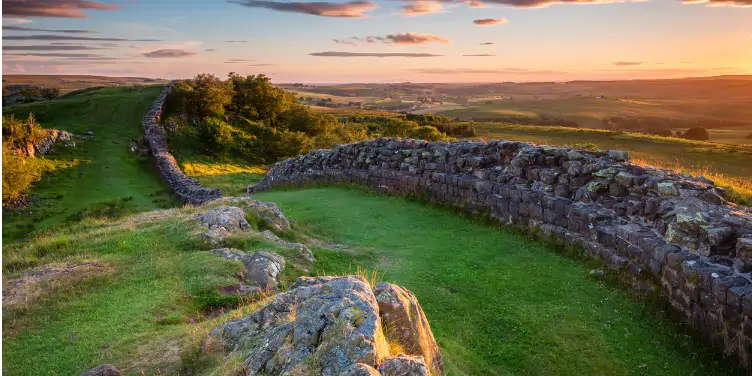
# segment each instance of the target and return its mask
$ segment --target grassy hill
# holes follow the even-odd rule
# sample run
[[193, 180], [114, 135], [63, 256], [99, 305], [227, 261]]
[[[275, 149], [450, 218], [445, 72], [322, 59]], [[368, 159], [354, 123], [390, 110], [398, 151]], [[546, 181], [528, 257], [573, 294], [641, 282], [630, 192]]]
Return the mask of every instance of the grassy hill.
[[160, 86], [145, 87], [116, 87], [92, 89], [67, 95], [59, 99], [14, 106], [4, 108], [4, 113], [24, 118], [32, 111], [44, 128], [65, 130], [81, 136], [88, 131], [92, 132], [91, 136], [73, 138], [76, 144], [74, 148], [58, 146], [53, 154], [39, 157], [44, 159], [48, 166], [40, 181], [34, 185], [31, 192], [32, 204], [20, 211], [3, 209], [3, 239], [7, 241], [28, 235], [31, 231], [108, 211], [147, 210], [171, 206], [173, 201], [157, 175], [154, 163], [149, 157], [138, 157], [128, 149], [130, 141], [144, 135], [139, 122], [161, 90]]
[[[444, 354], [447, 375], [580, 375], [584, 374], [629, 375], [743, 374], [734, 361], [716, 358], [676, 326], [617, 287], [588, 276], [591, 266], [558, 254], [556, 249], [501, 228], [493, 227], [406, 199], [335, 188], [266, 192], [256, 198], [277, 202], [296, 223], [296, 230], [285, 237], [301, 242], [309, 236], [342, 245], [333, 250], [318, 243], [308, 243], [317, 260], [309, 272], [288, 265], [281, 280], [287, 285], [298, 275], [339, 275], [377, 269], [378, 279], [396, 282], [417, 294]], [[258, 305], [218, 292], [235, 283], [241, 265], [206, 252], [213, 247], [195, 237], [200, 225], [194, 216], [209, 207], [189, 208], [145, 213], [117, 220], [88, 218], [65, 229], [51, 231], [21, 244], [5, 245], [3, 262], [5, 291], [28, 267], [45, 264], [53, 270], [69, 270], [53, 279], [24, 290], [14, 306], [3, 306], [3, 375], [76, 374], [98, 363], [113, 363], [130, 375], [177, 374], [205, 374], [195, 362], [204, 334], [223, 322], [254, 310]], [[222, 246], [277, 252], [292, 260], [294, 251], [281, 249], [254, 234], [230, 237]]]
[[94, 87], [113, 86], [150, 85], [167, 83], [169, 80], [133, 77], [112, 77], [100, 76], [78, 75], [3, 75], [3, 85], [29, 85], [43, 87], [56, 87], [61, 89], [61, 93], [67, 93], [73, 91]]

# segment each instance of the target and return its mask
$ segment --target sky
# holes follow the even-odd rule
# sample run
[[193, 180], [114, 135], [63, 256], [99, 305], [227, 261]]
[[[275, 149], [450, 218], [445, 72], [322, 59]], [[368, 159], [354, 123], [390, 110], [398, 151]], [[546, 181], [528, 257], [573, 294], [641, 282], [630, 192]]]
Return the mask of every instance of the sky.
[[663, 0], [620, 1], [602, 0], [355, 0], [319, 1], [240, 0], [3, 0], [3, 74], [80, 74], [177, 79], [207, 72], [223, 77], [232, 71], [243, 75], [264, 73], [275, 82], [331, 83], [556, 81], [692, 77], [752, 73], [752, 0], [719, 0], [697, 1]]

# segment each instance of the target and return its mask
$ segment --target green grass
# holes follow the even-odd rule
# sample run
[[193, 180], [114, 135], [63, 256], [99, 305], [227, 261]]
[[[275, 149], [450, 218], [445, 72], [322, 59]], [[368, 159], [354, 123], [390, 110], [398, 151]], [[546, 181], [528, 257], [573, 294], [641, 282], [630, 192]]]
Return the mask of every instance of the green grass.
[[328, 237], [333, 241], [369, 251], [360, 257], [333, 262], [329, 259], [323, 274], [344, 274], [354, 267], [353, 262], [382, 271], [384, 280], [396, 282], [412, 290], [419, 298], [445, 356], [447, 372], [451, 375], [629, 375], [685, 375], [734, 374], [734, 361], [708, 358], [707, 352], [665, 319], [654, 314], [619, 288], [588, 278], [589, 267], [579, 261], [560, 256], [548, 247], [502, 229], [486, 226], [444, 211], [400, 198], [383, 197], [358, 191], [334, 188], [322, 188], [297, 191], [281, 191], [254, 195], [259, 199], [277, 202], [286, 214], [315, 234]]
[[121, 204], [123, 210], [146, 210], [170, 206], [176, 203], [158, 177], [152, 158], [135, 156], [128, 148], [130, 140], [142, 136], [141, 120], [160, 91], [161, 86], [145, 87], [116, 87], [91, 89], [67, 95], [60, 99], [8, 107], [3, 112], [26, 116], [32, 111], [44, 128], [61, 129], [80, 135], [90, 129], [94, 135], [87, 139], [75, 138], [76, 148], [57, 146], [54, 153], [40, 158], [49, 165], [47, 171], [31, 190], [32, 203], [21, 211], [3, 210], [3, 239], [7, 241], [21, 238], [36, 230], [64, 223], [72, 218], [79, 218], [84, 213], [98, 207]]
[[584, 144], [593, 144], [596, 148], [607, 150], [612, 149], [629, 151], [633, 159], [639, 163], [686, 172], [696, 175], [704, 175], [719, 185], [733, 189], [732, 198], [736, 202], [748, 205], [752, 204], [752, 150], [752, 146], [721, 144], [717, 143], [612, 131], [546, 126], [535, 126], [499, 123], [475, 123], [477, 133], [480, 138], [506, 140], [525, 141], [543, 144], [580, 146]]

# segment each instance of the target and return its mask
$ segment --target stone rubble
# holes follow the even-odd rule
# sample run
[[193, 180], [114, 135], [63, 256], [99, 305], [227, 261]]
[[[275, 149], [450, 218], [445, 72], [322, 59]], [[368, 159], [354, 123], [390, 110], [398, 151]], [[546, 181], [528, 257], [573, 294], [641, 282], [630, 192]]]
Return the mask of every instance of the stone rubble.
[[721, 344], [748, 361], [752, 358], [752, 276], [749, 262], [752, 258], [752, 211], [726, 203], [725, 190], [706, 178], [629, 163], [629, 154], [622, 151], [592, 151], [567, 147], [542, 146], [524, 142], [494, 141], [429, 142], [406, 139], [377, 139], [316, 151], [277, 163], [257, 185], [249, 187], [251, 194], [276, 187], [326, 183], [363, 185], [385, 193], [421, 197], [432, 203], [464, 209], [467, 214], [489, 217], [503, 224], [523, 226], [535, 232], [584, 249], [589, 257], [602, 260], [640, 291], [658, 294], [683, 319], [716, 344]]

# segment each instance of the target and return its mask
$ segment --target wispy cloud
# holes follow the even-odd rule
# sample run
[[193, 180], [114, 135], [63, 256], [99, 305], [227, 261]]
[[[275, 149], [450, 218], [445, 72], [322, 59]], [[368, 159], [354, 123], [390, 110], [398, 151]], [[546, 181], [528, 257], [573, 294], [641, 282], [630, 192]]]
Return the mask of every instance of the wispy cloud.
[[225, 64], [233, 64], [246, 63], [254, 61], [255, 60], [245, 59], [227, 59], [229, 60], [225, 61]]
[[498, 55], [493, 54], [465, 54], [461, 56], [468, 57], [494, 57]]
[[246, 66], [252, 67], [256, 67], [271, 66], [275, 66], [275, 64], [271, 64], [266, 63], [262, 64], [250, 64]]
[[433, 43], [450, 43], [449, 39], [433, 34], [427, 34], [411, 33], [406, 33], [392, 34], [384, 36], [353, 37], [345, 39], [334, 39], [335, 43], [351, 45], [356, 45], [362, 43], [378, 43], [402, 45], [409, 45]]
[[377, 58], [396, 57], [420, 58], [429, 57], [439, 57], [444, 55], [433, 54], [427, 53], [364, 53], [348, 52], [328, 51], [326, 52], [309, 53], [310, 56], [329, 57], [379, 57]]
[[193, 56], [197, 55], [198, 53], [190, 51], [183, 50], [177, 49], [161, 49], [145, 53], [141, 56], [149, 58], [179, 58]]
[[226, 40], [225, 43], [248, 43], [248, 41], [244, 40]]
[[3, 46], [2, 49], [4, 51], [21, 51], [25, 50], [30, 51], [58, 51], [81, 50], [100, 50], [106, 48], [80, 45], [23, 45], [19, 46]]
[[621, 61], [617, 62], [614, 62], [613, 65], [616, 66], [635, 66], [644, 64], [644, 62], [630, 61]]
[[90, 37], [80, 36], [58, 35], [12, 35], [10, 36], [3, 36], [2, 40], [29, 40], [52, 41], [106, 41], [117, 42], [126, 41], [149, 42], [157, 42], [162, 41], [157, 39], [137, 39], [115, 38]]
[[121, 9], [115, 5], [105, 4], [97, 1], [85, 0], [3, 0], [3, 17], [49, 17], [72, 18], [86, 18], [87, 16], [82, 10], [116, 10]]
[[48, 57], [71, 58], [84, 58], [103, 57], [104, 55], [97, 54], [75, 53], [22, 53], [20, 54], [4, 55], [4, 57], [13, 56], [18, 56], [31, 57], [29, 56], [38, 57]]
[[480, 43], [480, 45], [484, 46], [493, 45], [496, 43], [492, 42], [483, 42], [485, 43]]
[[343, 3], [325, 2], [283, 2], [260, 0], [229, 0], [228, 2], [237, 4], [253, 8], [262, 8], [285, 12], [289, 12], [328, 17], [351, 18], [360, 18], [367, 17], [365, 13], [378, 7], [378, 5], [372, 2], [360, 0]]
[[79, 34], [94, 33], [98, 32], [90, 30], [66, 29], [52, 29], [32, 28], [20, 26], [10, 25], [3, 25], [2, 30], [19, 31], [26, 31], [43, 32], [64, 33]]
[[480, 26], [489, 26], [503, 24], [507, 23], [509, 21], [505, 18], [500, 18], [496, 19], [489, 18], [485, 19], [478, 19], [473, 21], [474, 24]]
[[206, 52], [214, 52], [218, 50], [211, 48], [203, 50]]
[[706, 4], [709, 6], [719, 6], [742, 7], [752, 7], [752, 0], [683, 0], [683, 4]]
[[402, 7], [402, 12], [396, 14], [401, 15], [408, 17], [413, 17], [426, 15], [431, 14], [444, 12], [442, 3], [438, 1], [418, 1], [413, 3], [407, 4]]
[[454, 68], [420, 68], [418, 69], [409, 69], [412, 71], [423, 74], [455, 75], [460, 74], [497, 74], [520, 75], [538, 75], [561, 74], [568, 74], [568, 72], [547, 70], [533, 70], [517, 68], [487, 69]]

